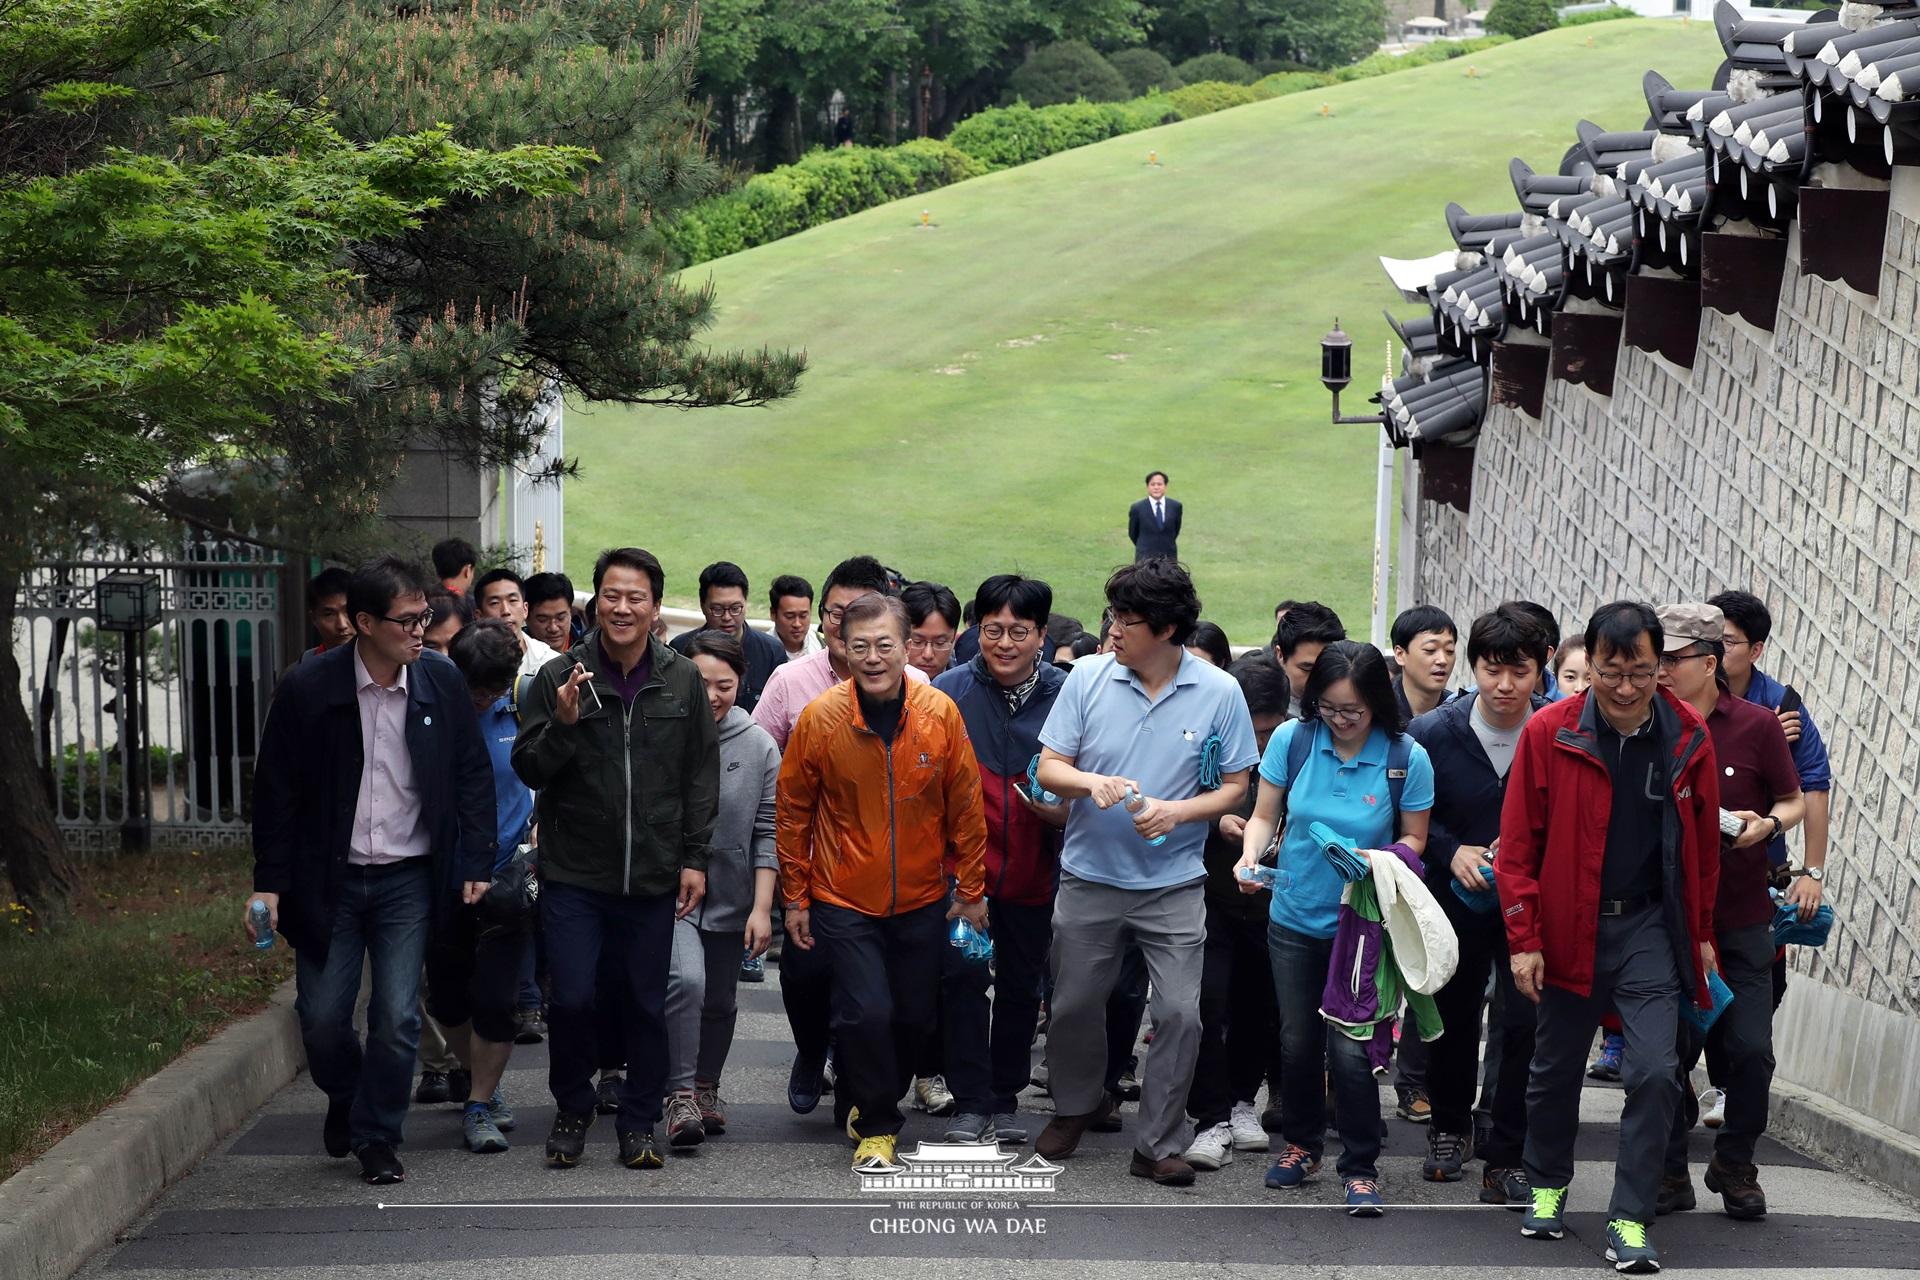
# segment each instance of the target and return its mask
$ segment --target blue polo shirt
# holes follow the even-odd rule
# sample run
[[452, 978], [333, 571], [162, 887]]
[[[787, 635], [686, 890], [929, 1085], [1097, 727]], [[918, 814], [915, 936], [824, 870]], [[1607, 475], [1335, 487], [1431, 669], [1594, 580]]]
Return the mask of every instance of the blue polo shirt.
[[[1201, 749], [1211, 735], [1221, 738], [1220, 769], [1223, 776], [1251, 768], [1260, 758], [1246, 701], [1236, 679], [1184, 650], [1173, 680], [1155, 701], [1132, 672], [1107, 654], [1076, 661], [1039, 735], [1040, 742], [1091, 773], [1135, 779], [1148, 798], [1183, 801], [1200, 793]], [[1101, 811], [1090, 798], [1072, 800], [1061, 860], [1062, 871], [1081, 879], [1128, 889], [1153, 890], [1198, 881], [1205, 876], [1203, 856], [1208, 823], [1178, 824], [1159, 847], [1150, 844], [1136, 832], [1123, 805]]]
[[496, 871], [505, 866], [519, 845], [526, 841], [534, 807], [534, 794], [511, 768], [510, 755], [519, 727], [515, 704], [504, 695], [480, 715], [480, 727], [492, 764], [496, 802], [497, 842]]
[[[1397, 825], [1387, 778], [1388, 738], [1377, 726], [1352, 761], [1339, 758], [1326, 724], [1295, 719], [1282, 725], [1270, 740], [1260, 766], [1260, 777], [1286, 791], [1287, 820], [1278, 860], [1282, 886], [1271, 896], [1270, 921], [1292, 931], [1318, 938], [1334, 937], [1344, 882], [1310, 836], [1309, 827], [1316, 821], [1351, 839], [1361, 848], [1381, 848], [1396, 841]], [[1402, 790], [1402, 807], [1405, 812], [1429, 811], [1434, 805], [1434, 772], [1426, 748], [1414, 741]], [[1287, 776], [1290, 743], [1297, 732], [1314, 733], [1314, 744], [1297, 780]]]
[[[1810, 712], [1804, 703], [1800, 708], [1801, 735], [1790, 745], [1802, 792], [1831, 791], [1831, 776], [1829, 756], [1822, 737]], [[1745, 700], [1778, 712], [1784, 700], [1787, 687], [1757, 667], [1752, 670]], [[1785, 834], [1769, 842], [1768, 853], [1770, 862], [1777, 866], [1790, 861]]]

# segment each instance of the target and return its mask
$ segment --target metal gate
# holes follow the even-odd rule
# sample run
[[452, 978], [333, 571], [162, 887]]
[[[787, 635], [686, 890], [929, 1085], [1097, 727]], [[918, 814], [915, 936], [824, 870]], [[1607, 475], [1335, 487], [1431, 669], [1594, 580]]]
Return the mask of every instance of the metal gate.
[[[34, 567], [21, 586], [15, 644], [39, 757], [54, 777], [57, 821], [70, 852], [93, 855], [129, 847], [196, 848], [243, 847], [249, 843], [252, 773], [259, 732], [280, 669], [282, 556], [242, 540], [192, 536], [166, 557], [48, 562]], [[115, 609], [139, 618], [112, 630]]]

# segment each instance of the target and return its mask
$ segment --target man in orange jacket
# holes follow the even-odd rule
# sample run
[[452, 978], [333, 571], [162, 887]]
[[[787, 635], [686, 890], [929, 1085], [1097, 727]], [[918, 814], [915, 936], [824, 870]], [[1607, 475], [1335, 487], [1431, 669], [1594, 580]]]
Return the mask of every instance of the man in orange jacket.
[[[847, 605], [840, 627], [853, 677], [814, 699], [801, 714], [786, 745], [777, 792], [777, 838], [788, 935], [799, 950], [822, 949], [833, 976], [832, 1025], [838, 1070], [836, 1109], [856, 1147], [854, 1166], [875, 1158], [891, 1164], [903, 1118], [898, 1107], [920, 1049], [934, 1030], [946, 921], [957, 916], [984, 930], [986, 917], [983, 853], [986, 829], [978, 766], [958, 708], [947, 695], [906, 680], [908, 617], [899, 599], [868, 593]], [[955, 882], [950, 909], [945, 857], [952, 850]]]

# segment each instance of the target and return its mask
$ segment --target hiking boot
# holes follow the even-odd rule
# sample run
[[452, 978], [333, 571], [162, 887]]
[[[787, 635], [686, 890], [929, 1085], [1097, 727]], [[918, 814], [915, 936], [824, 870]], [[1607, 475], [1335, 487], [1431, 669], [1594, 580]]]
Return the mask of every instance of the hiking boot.
[[515, 1043], [519, 1045], [539, 1044], [545, 1039], [548, 1029], [540, 1008], [536, 1006], [519, 1011], [516, 1026]]
[[765, 956], [752, 956], [743, 960], [737, 980], [744, 983], [765, 983]]
[[1423, 1163], [1422, 1176], [1425, 1180], [1440, 1182], [1453, 1182], [1461, 1179], [1464, 1165], [1472, 1156], [1471, 1142], [1465, 1135], [1430, 1131], [1428, 1137], [1428, 1153]]
[[472, 1076], [469, 1070], [456, 1068], [447, 1075], [448, 1098], [444, 1100], [463, 1106], [470, 1098], [472, 1090]]
[[418, 1104], [436, 1104], [448, 1102], [451, 1096], [448, 1073], [433, 1071], [423, 1071], [413, 1101]]
[[1234, 1157], [1234, 1138], [1230, 1123], [1220, 1123], [1198, 1132], [1184, 1153], [1184, 1159], [1193, 1169], [1201, 1171], [1215, 1171], [1232, 1162]]
[[330, 1098], [323, 1127], [323, 1143], [327, 1155], [334, 1158], [344, 1158], [352, 1154], [350, 1131], [351, 1097]]
[[997, 1112], [991, 1116], [991, 1132], [993, 1139], [997, 1142], [1023, 1145], [1029, 1140], [1030, 1134], [1027, 1124], [1014, 1112]]
[[948, 1142], [973, 1144], [988, 1140], [992, 1130], [991, 1118], [984, 1113], [959, 1112], [950, 1119], [944, 1134], [944, 1140]]
[[391, 1145], [383, 1142], [371, 1142], [360, 1148], [356, 1153], [361, 1164], [363, 1180], [370, 1185], [390, 1185], [404, 1181], [404, 1170]]
[[1049, 1160], [1065, 1159], [1073, 1155], [1085, 1133], [1099, 1124], [1114, 1119], [1117, 1106], [1111, 1094], [1104, 1094], [1094, 1111], [1079, 1115], [1057, 1115], [1046, 1125], [1035, 1144], [1036, 1153]]
[[1742, 1220], [1755, 1220], [1766, 1217], [1767, 1209], [1765, 1194], [1757, 1180], [1757, 1169], [1752, 1165], [1737, 1166], [1723, 1161], [1716, 1155], [1710, 1162], [1705, 1174], [1705, 1183], [1708, 1191], [1722, 1195], [1725, 1213], [1732, 1218]]
[[[1396, 1113], [1399, 1117], [1412, 1123], [1421, 1124], [1430, 1123], [1432, 1116], [1431, 1104], [1424, 1089], [1407, 1089], [1400, 1093]], [[1332, 1114], [1330, 1109], [1329, 1118], [1331, 1123]]]
[[1345, 1201], [1349, 1216], [1375, 1218], [1382, 1216], [1384, 1212], [1384, 1201], [1380, 1194], [1377, 1181], [1372, 1179], [1350, 1179], [1345, 1182]]
[[665, 1161], [657, 1146], [654, 1132], [650, 1129], [642, 1131], [632, 1130], [618, 1132], [618, 1162], [629, 1169], [644, 1170], [657, 1170], [664, 1167]]
[[703, 1144], [707, 1131], [693, 1090], [676, 1090], [667, 1101], [665, 1112], [669, 1143], [676, 1151]]
[[1623, 1051], [1623, 1037], [1621, 1033], [1607, 1032], [1603, 1039], [1601, 1050], [1589, 1067], [1587, 1073], [1588, 1077], [1597, 1080], [1616, 1082], [1620, 1080]]
[[852, 1159], [852, 1167], [858, 1169], [872, 1160], [886, 1166], [893, 1166], [897, 1147], [897, 1135], [878, 1135], [858, 1140]]
[[500, 1090], [496, 1088], [486, 1103], [490, 1119], [496, 1128], [504, 1132], [512, 1131], [517, 1125], [517, 1120], [510, 1106], [504, 1099]]
[[467, 1104], [463, 1116], [463, 1137], [468, 1150], [476, 1154], [500, 1153], [509, 1149], [509, 1143], [492, 1118], [487, 1104], [482, 1101]]
[[726, 1127], [725, 1104], [717, 1092], [717, 1083], [697, 1083], [695, 1090], [695, 1101], [700, 1113], [705, 1132], [710, 1135], [724, 1134]]
[[1656, 1216], [1663, 1216], [1676, 1212], [1693, 1210], [1697, 1203], [1695, 1192], [1688, 1171], [1683, 1170], [1663, 1172], [1655, 1206]]
[[1130, 1056], [1112, 1091], [1116, 1097], [1123, 1101], [1138, 1101], [1141, 1096], [1141, 1088], [1138, 1078], [1138, 1058]]
[[624, 1077], [620, 1071], [602, 1071], [598, 1080], [595, 1109], [599, 1115], [617, 1115], [620, 1103], [620, 1095], [624, 1086]]
[[1726, 1094], [1722, 1089], [1710, 1087], [1699, 1095], [1698, 1102], [1701, 1122], [1708, 1128], [1717, 1130], [1725, 1124]]
[[915, 1108], [938, 1117], [952, 1112], [956, 1100], [940, 1074], [926, 1077], [918, 1077], [913, 1081], [912, 1092]]
[[1269, 1136], [1251, 1102], [1241, 1102], [1234, 1105], [1230, 1114], [1229, 1124], [1234, 1148], [1241, 1151], [1266, 1151], [1269, 1146]]
[[1607, 1247], [1604, 1255], [1617, 1272], [1628, 1274], [1653, 1274], [1660, 1270], [1658, 1255], [1650, 1242], [1645, 1224], [1626, 1219], [1610, 1219], [1606, 1228]]
[[1321, 1158], [1298, 1145], [1288, 1144], [1277, 1159], [1271, 1164], [1264, 1176], [1264, 1183], [1268, 1188], [1283, 1189], [1297, 1187], [1317, 1172], [1321, 1164]]
[[570, 1168], [578, 1164], [583, 1154], [585, 1135], [592, 1122], [591, 1114], [578, 1114], [559, 1111], [556, 1115], [546, 1143], [545, 1158], [549, 1166], [556, 1168]]
[[1479, 1197], [1482, 1203], [1504, 1206], [1514, 1211], [1524, 1211], [1531, 1203], [1531, 1190], [1524, 1168], [1492, 1168], [1483, 1170], [1483, 1182]]
[[1563, 1214], [1568, 1188], [1552, 1188], [1532, 1187], [1531, 1192], [1531, 1205], [1522, 1224], [1521, 1233], [1525, 1238], [1557, 1240], [1563, 1238], [1565, 1230]]
[[826, 1059], [812, 1059], [801, 1053], [795, 1057], [790, 1070], [787, 1095], [790, 1108], [797, 1114], [809, 1114], [816, 1108], [825, 1089], [823, 1079]]
[[1180, 1187], [1192, 1185], [1195, 1179], [1195, 1167], [1180, 1155], [1172, 1155], [1157, 1159], [1136, 1150], [1130, 1160], [1129, 1173], [1133, 1176], [1146, 1178], [1161, 1186]]

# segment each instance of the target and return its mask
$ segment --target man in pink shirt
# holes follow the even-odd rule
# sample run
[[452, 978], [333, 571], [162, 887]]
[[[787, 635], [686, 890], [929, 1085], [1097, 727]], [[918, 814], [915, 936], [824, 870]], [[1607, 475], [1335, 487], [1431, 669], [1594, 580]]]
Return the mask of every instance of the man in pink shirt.
[[[873, 556], [854, 556], [839, 563], [828, 576], [819, 599], [826, 648], [783, 664], [773, 672], [753, 712], [753, 718], [784, 750], [793, 729], [806, 705], [851, 676], [840, 624], [847, 604], [868, 593], [893, 594], [891, 576]], [[820, 953], [783, 945], [780, 958], [782, 999], [798, 1050], [790, 1071], [788, 1096], [791, 1109], [804, 1115], [815, 1109], [824, 1090], [830, 1055], [831, 978]], [[925, 683], [926, 676], [909, 665], [906, 677]], [[788, 901], [784, 891], [777, 900]]]

